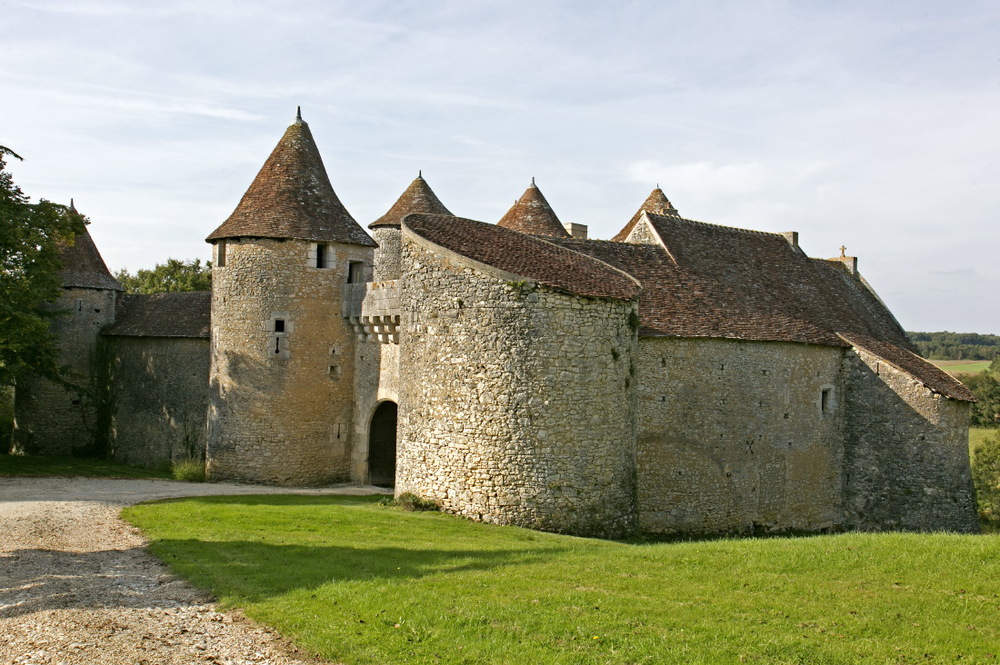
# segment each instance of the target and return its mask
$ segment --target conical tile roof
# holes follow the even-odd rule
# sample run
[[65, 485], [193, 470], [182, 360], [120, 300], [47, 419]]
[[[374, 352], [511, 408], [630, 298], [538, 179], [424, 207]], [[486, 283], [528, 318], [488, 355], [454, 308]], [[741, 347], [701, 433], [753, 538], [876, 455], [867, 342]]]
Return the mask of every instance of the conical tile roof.
[[658, 185], [651, 193], [622, 230], [612, 238], [613, 241], [624, 242], [635, 226], [640, 218], [643, 211], [654, 214], [679, 216], [678, 212], [671, 202], [667, 198], [661, 188]]
[[293, 239], [375, 246], [374, 242], [349, 213], [335, 194], [308, 125], [299, 117], [286, 131], [229, 218], [208, 237], [207, 241], [238, 237], [255, 237]]
[[504, 216], [499, 221], [497, 225], [506, 228], [530, 234], [565, 238], [570, 236], [565, 229], [532, 178], [532, 183]]
[[[69, 287], [123, 291], [118, 281], [113, 277], [102, 258], [89, 232], [85, 229], [72, 239], [59, 243], [59, 258], [61, 265], [59, 276], [62, 287]], [[70, 209], [72, 214], [78, 214], [71, 202]]]
[[441, 202], [420, 174], [412, 182], [387, 213], [369, 225], [370, 230], [379, 227], [400, 227], [403, 219], [407, 214], [418, 213], [448, 215], [453, 215]]

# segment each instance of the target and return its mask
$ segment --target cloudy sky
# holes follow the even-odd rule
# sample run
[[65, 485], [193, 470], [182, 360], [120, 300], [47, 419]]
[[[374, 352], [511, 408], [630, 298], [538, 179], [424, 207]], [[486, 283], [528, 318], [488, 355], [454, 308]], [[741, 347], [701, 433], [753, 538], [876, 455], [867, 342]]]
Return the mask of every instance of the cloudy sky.
[[419, 170], [454, 214], [494, 223], [534, 178], [562, 220], [589, 225], [592, 237], [608, 238], [621, 228], [657, 182], [687, 218], [768, 231], [799, 230], [802, 247], [812, 256], [833, 257], [842, 244], [906, 329], [1000, 333], [1000, 4], [994, 0], [808, 1], [437, 1], [349, 2], [0, 0], [0, 141], [26, 159], [10, 165], [16, 181], [29, 196], [76, 204], [92, 221], [91, 232], [111, 269], [150, 267], [169, 258], [208, 258], [204, 237], [227, 217], [301, 104], [339, 197], [364, 227], [386, 211]]

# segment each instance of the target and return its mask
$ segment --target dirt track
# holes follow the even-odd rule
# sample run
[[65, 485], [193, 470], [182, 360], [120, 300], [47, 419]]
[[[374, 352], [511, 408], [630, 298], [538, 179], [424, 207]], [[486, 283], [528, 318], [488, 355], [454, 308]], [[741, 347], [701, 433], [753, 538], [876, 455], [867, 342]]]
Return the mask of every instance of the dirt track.
[[281, 665], [312, 663], [274, 633], [236, 613], [221, 613], [204, 595], [173, 576], [145, 550], [145, 541], [137, 531], [116, 517], [123, 506], [150, 499], [217, 494], [306, 493], [368, 494], [380, 491], [373, 488], [339, 487], [322, 490], [294, 490], [240, 485], [178, 483], [173, 481], [42, 478], [0, 478], [0, 664], [173, 664], [212, 663], [236, 665], [270, 663]]

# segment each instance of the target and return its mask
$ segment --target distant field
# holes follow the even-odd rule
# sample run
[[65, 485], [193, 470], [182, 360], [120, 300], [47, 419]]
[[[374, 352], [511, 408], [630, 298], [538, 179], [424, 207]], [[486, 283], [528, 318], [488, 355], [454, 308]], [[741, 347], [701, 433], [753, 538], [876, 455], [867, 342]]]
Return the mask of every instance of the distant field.
[[928, 361], [952, 375], [965, 374], [972, 374], [981, 372], [989, 368], [991, 361], [971, 360], [930, 360]]
[[975, 449], [985, 442], [987, 438], [1000, 434], [1000, 429], [970, 427], [969, 436], [969, 450], [971, 455], [975, 450]]

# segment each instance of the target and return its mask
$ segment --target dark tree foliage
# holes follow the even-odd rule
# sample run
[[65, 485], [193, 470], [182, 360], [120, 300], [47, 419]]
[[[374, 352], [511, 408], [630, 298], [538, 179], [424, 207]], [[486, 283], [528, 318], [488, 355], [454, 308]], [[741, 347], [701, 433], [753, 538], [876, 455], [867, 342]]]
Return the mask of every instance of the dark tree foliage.
[[44, 200], [34, 204], [13, 181], [11, 174], [6, 170], [8, 157], [22, 159], [8, 148], [0, 146], [0, 385], [10, 385], [22, 372], [32, 372], [59, 381], [58, 353], [49, 329], [51, 318], [59, 314], [45, 304], [56, 300], [60, 293], [58, 243], [70, 241], [75, 234], [83, 231], [87, 222], [84, 217], [64, 206]]
[[211, 289], [211, 262], [202, 263], [200, 259], [185, 261], [169, 258], [165, 264], [157, 264], [152, 270], [140, 269], [133, 275], [124, 268], [114, 275], [126, 292], [144, 294], [185, 291], [206, 291]]
[[974, 394], [978, 401], [972, 406], [971, 425], [975, 427], [1000, 427], [1000, 374], [987, 370], [962, 380]]
[[909, 337], [917, 347], [922, 357], [931, 359], [952, 360], [991, 360], [1000, 357], [1000, 336], [987, 334], [969, 333], [935, 332], [906, 332]]

